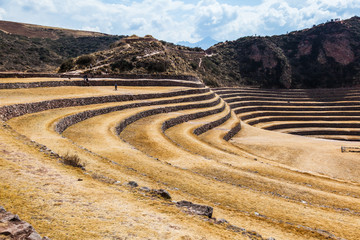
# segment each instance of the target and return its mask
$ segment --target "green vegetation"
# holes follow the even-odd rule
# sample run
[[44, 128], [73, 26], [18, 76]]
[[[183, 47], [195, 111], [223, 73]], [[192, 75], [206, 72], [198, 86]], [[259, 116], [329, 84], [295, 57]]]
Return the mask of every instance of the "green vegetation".
[[90, 55], [82, 55], [84, 56], [80, 56], [76, 61], [76, 64], [81, 66], [83, 67], [88, 66], [92, 63], [94, 62], [94, 57]]
[[60, 73], [65, 72], [66, 72], [72, 69], [75, 65], [74, 59], [67, 59], [66, 61], [61, 64], [59, 71]]

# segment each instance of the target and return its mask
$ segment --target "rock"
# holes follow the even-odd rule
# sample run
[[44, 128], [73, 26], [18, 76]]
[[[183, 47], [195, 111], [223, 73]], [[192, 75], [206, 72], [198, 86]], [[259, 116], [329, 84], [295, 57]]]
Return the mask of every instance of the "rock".
[[122, 183], [119, 181], [115, 181], [114, 184], [116, 185], [120, 185]]
[[216, 221], [216, 224], [224, 224], [229, 222], [225, 219], [220, 219]]
[[266, 240], [277, 240], [275, 238], [271, 237]]
[[79, 178], [78, 181], [83, 181], [83, 179]]
[[134, 187], [138, 187], [138, 186], [137, 182], [133, 181], [129, 181], [128, 184], [129, 186]]
[[27, 238], [27, 240], [42, 240], [41, 236], [36, 232], [32, 232]]
[[152, 194], [153, 194], [168, 200], [172, 199], [171, 198], [170, 194], [165, 190], [163, 189], [153, 189], [151, 190]]
[[234, 225], [228, 225], [227, 228], [228, 229], [235, 232], [246, 232], [246, 229], [238, 227]]
[[194, 203], [187, 201], [180, 201], [176, 203], [178, 207], [184, 207], [186, 208], [188, 213], [199, 215], [207, 216], [207, 217], [211, 218], [213, 213], [213, 208], [209, 206], [203, 205], [194, 204]]
[[142, 187], [139, 189], [145, 192], [150, 192], [150, 189], [147, 187]]
[[30, 224], [26, 222], [21, 220], [18, 215], [15, 215], [9, 212], [6, 212], [4, 208], [0, 206], [0, 239], [9, 239], [18, 240], [22, 239], [27, 240], [50, 240], [46, 237], [42, 238], [41, 237]]
[[5, 208], [1, 206], [0, 207], [0, 213], [5, 212], [6, 212]]

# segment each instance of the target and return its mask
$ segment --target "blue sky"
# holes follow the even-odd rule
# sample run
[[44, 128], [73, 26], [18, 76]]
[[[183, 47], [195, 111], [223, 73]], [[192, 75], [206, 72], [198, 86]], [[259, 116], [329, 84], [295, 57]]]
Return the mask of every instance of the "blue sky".
[[245, 36], [258, 35], [273, 35], [306, 28], [325, 22], [330, 19], [335, 18], [345, 19], [360, 14], [360, 0], [239, 0], [204, 0], [198, 1], [180, 0], [48, 0], [0, 0], [0, 20], [24, 22], [43, 25], [75, 29], [90, 30], [119, 35], [129, 35], [136, 34], [141, 36], [150, 34], [159, 39], [173, 42], [186, 41], [195, 42], [209, 36], [219, 41], [232, 40]]

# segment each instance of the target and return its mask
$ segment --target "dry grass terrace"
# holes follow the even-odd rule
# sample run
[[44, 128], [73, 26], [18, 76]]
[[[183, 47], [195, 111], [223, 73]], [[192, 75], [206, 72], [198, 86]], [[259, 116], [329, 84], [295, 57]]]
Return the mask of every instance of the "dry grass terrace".
[[[223, 99], [207, 89], [185, 92], [193, 88], [164, 86], [140, 87], [119, 87], [117, 92], [108, 86], [86, 87], [64, 87], [0, 90], [2, 106], [20, 103], [36, 103], [44, 100], [107, 96], [122, 94], [140, 94], [157, 93], [147, 98], [66, 106], [59, 108], [36, 109], [3, 122], [0, 131], [0, 204], [30, 223], [42, 234], [54, 239], [264, 239], [272, 237], [276, 239], [357, 239], [360, 233], [360, 170], [359, 157], [354, 153], [341, 153], [340, 148], [345, 142], [324, 140], [286, 134], [253, 127], [243, 122]], [[185, 200], [213, 207], [215, 218], [225, 218], [229, 223], [217, 223], [215, 219], [188, 214], [175, 206], [175, 201]], [[64, 165], [56, 154], [63, 156], [68, 153], [77, 155], [85, 163], [85, 170]], [[165, 189], [171, 194], [172, 202], [151, 195], [140, 187], [155, 189]], [[241, 123], [241, 129], [229, 142], [222, 138], [236, 127]], [[58, 124], [68, 123], [61, 133], [56, 130]], [[128, 181], [136, 181], [140, 186], [133, 188], [128, 185]], [[348, 142], [346, 146], [357, 146], [357, 143]], [[197, 134], [193, 133], [200, 129], [206, 129]], [[28, 82], [37, 80], [27, 78]]]

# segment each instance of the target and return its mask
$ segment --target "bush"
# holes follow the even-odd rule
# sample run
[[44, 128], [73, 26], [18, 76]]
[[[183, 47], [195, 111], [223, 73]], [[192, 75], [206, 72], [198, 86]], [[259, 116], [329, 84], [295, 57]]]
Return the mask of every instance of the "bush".
[[111, 63], [111, 68], [113, 71], [117, 69], [121, 71], [131, 71], [134, 67], [132, 63], [124, 59], [120, 59], [122, 60], [117, 61], [112, 64]]
[[213, 87], [219, 87], [219, 85], [217, 81], [215, 79], [211, 78], [204, 78], [203, 81], [206, 86]]
[[194, 71], [195, 70], [198, 68], [198, 64], [195, 62], [190, 62], [190, 65]]
[[154, 60], [147, 62], [147, 64], [146, 69], [150, 72], [165, 72], [169, 66], [170, 65], [169, 62], [162, 60]]
[[82, 55], [84, 56], [80, 56], [76, 61], [76, 64], [82, 66], [87, 66], [91, 64], [94, 60], [94, 57], [89, 55]]
[[61, 74], [61, 72], [65, 72], [70, 71], [73, 67], [74, 69], [75, 64], [73, 59], [69, 59], [65, 61], [61, 64], [59, 71]]
[[85, 167], [85, 165], [81, 160], [78, 155], [75, 154], [71, 155], [68, 153], [67, 153], [61, 158], [63, 158], [63, 162], [66, 166], [67, 165], [84, 169]]

